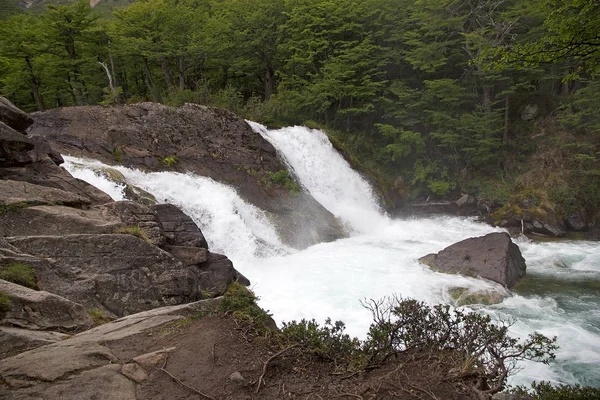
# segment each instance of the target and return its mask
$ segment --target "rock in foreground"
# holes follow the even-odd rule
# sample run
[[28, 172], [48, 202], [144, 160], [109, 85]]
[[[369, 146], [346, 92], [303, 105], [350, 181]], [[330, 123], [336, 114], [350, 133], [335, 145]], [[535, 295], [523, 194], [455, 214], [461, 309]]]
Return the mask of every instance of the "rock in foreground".
[[508, 288], [514, 287], [518, 280], [525, 276], [526, 268], [525, 261], [517, 245], [513, 243], [508, 233], [492, 233], [482, 237], [470, 238], [449, 246], [437, 254], [429, 254], [418, 260], [422, 263], [441, 272], [462, 274], [468, 276], [485, 278], [501, 284]]

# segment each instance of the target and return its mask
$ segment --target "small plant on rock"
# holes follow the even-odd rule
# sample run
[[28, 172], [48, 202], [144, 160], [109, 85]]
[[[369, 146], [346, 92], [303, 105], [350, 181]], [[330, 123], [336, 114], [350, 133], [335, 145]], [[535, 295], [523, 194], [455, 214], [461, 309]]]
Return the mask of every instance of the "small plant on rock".
[[38, 290], [37, 281], [37, 277], [35, 271], [28, 265], [24, 263], [19, 262], [15, 262], [10, 264], [7, 266], [0, 269], [0, 279], [1, 279], [20, 285], [31, 289]]
[[173, 155], [169, 156], [167, 156], [162, 159], [163, 164], [170, 168], [172, 167], [179, 161], [177, 157]]
[[101, 325], [107, 323], [111, 321], [110, 317], [107, 316], [104, 311], [99, 308], [93, 308], [88, 310], [88, 314], [90, 318], [91, 318], [95, 325]]
[[298, 184], [294, 181], [287, 170], [280, 170], [274, 173], [269, 173], [269, 177], [271, 182], [279, 184], [286, 188], [292, 195], [296, 195], [300, 193], [300, 188]]
[[2, 292], [0, 292], [0, 313], [4, 313], [10, 311], [12, 307], [12, 304], [10, 296], [6, 293]]
[[135, 236], [142, 239], [148, 243], [151, 243], [151, 241], [146, 234], [143, 229], [136, 225], [136, 226], [123, 227], [119, 228], [115, 231], [115, 233], [120, 234], [127, 234]]

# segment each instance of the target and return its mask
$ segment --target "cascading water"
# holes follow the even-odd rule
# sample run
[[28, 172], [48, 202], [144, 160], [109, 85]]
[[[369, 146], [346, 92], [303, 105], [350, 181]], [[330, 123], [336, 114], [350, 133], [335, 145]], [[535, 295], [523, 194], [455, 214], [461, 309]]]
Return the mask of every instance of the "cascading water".
[[247, 121], [253, 129], [274, 145], [284, 157], [286, 162], [313, 197], [331, 212], [347, 223], [358, 232], [372, 232], [386, 220], [369, 184], [358, 174], [350, 169], [347, 162], [343, 158], [333, 147], [326, 135], [320, 131], [298, 126], [285, 128], [277, 130], [269, 130], [262, 125], [251, 121]]
[[[178, 205], [201, 226], [213, 251], [226, 253], [242, 273], [250, 278], [264, 308], [269, 309], [277, 321], [312, 318], [322, 321], [328, 317], [345, 321], [350, 334], [364, 337], [372, 316], [359, 302], [364, 298], [378, 299], [394, 293], [432, 303], [449, 302], [448, 289], [460, 287], [479, 292], [499, 292], [509, 296], [500, 304], [476, 307], [481, 311], [503, 320], [516, 319], [510, 333], [522, 337], [536, 330], [549, 336], [558, 336], [560, 348], [555, 365], [531, 363], [512, 380], [513, 385], [542, 380], [600, 386], [600, 248], [596, 243], [580, 242], [534, 243], [522, 238], [518, 243], [528, 264], [528, 278], [516, 293], [509, 294], [497, 284], [467, 277], [437, 273], [421, 266], [416, 260], [423, 255], [434, 252], [465, 238], [482, 235], [497, 230], [466, 218], [439, 217], [408, 220], [391, 220], [381, 213], [370, 187], [335, 151], [322, 132], [299, 127], [271, 131], [252, 122], [254, 128], [275, 146], [305, 188], [328, 209], [351, 226], [355, 231], [351, 238], [316, 245], [302, 251], [292, 251], [281, 244], [274, 229], [259, 210], [240, 199], [235, 190], [206, 178], [168, 172], [147, 174], [121, 167], [114, 167], [124, 174], [127, 182], [150, 192], [160, 200]], [[66, 157], [68, 169], [76, 176], [104, 189], [116, 199], [121, 198], [123, 186], [111, 183], [91, 171], [104, 167], [101, 163]]]

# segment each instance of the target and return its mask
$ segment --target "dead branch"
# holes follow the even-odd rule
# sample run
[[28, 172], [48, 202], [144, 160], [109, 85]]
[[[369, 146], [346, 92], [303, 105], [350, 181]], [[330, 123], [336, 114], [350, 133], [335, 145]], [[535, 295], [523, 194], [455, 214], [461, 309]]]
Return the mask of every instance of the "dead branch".
[[216, 399], [202, 392], [187, 385], [180, 380], [165, 369], [168, 357], [168, 352], [167, 354], [165, 350], [165, 359], [162, 366], [160, 370], [167, 374], [170, 377], [177, 383], [182, 386], [208, 400], [214, 400]]
[[276, 353], [272, 356], [264, 363], [262, 373], [258, 380], [257, 388], [256, 389], [255, 393], [258, 393], [262, 384], [264, 381], [264, 377], [266, 374], [268, 367], [269, 363], [276, 358], [282, 355], [289, 350], [293, 348], [298, 346], [300, 344], [296, 344], [289, 346], [282, 350]]

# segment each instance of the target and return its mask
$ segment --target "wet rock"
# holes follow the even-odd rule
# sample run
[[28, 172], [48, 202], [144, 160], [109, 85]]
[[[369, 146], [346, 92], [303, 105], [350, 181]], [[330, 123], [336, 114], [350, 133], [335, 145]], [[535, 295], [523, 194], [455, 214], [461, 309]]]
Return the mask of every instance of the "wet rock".
[[151, 208], [156, 211], [157, 218], [161, 225], [167, 244], [177, 246], [185, 246], [200, 247], [208, 249], [208, 244], [201, 231], [192, 219], [175, 206], [170, 204], [157, 204]]
[[475, 277], [482, 277], [497, 282], [508, 288], [513, 288], [517, 281], [525, 275], [526, 265], [518, 246], [511, 241], [510, 236], [506, 233], [492, 233], [482, 237], [470, 238], [449, 246], [435, 255], [428, 255], [418, 260], [434, 269], [441, 272], [454, 273]]

